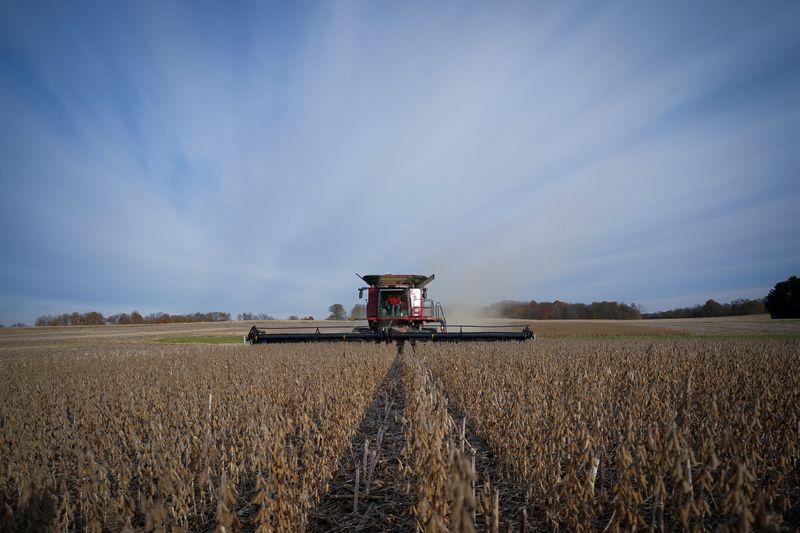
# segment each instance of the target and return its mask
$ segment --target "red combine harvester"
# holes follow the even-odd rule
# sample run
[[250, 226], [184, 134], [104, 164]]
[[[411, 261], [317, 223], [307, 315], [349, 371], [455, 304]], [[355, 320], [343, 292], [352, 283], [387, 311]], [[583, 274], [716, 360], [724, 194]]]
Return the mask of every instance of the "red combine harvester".
[[359, 298], [363, 299], [363, 292], [367, 291], [366, 313], [370, 331], [387, 331], [392, 329], [422, 331], [433, 333], [446, 331], [446, 322], [443, 310], [439, 303], [427, 298], [427, 290], [426, 285], [434, 279], [434, 275], [429, 276], [417, 275], [395, 275], [391, 274], [359, 276], [368, 286], [359, 289]]
[[[308, 326], [265, 328], [260, 329], [254, 325], [245, 338], [246, 342], [253, 344], [264, 343], [331, 342], [366, 341], [380, 342], [403, 341], [455, 342], [464, 341], [504, 341], [513, 340], [522, 341], [535, 338], [533, 331], [526, 325], [521, 331], [518, 326], [501, 326], [447, 325], [441, 304], [427, 298], [427, 286], [435, 276], [386, 274], [361, 276], [357, 275], [367, 286], [359, 288], [359, 299], [367, 292], [366, 316], [367, 326], [356, 327], [346, 332], [322, 332], [321, 329], [343, 329], [343, 326]], [[513, 327], [518, 331], [507, 331]], [[310, 329], [314, 332], [302, 332]]]

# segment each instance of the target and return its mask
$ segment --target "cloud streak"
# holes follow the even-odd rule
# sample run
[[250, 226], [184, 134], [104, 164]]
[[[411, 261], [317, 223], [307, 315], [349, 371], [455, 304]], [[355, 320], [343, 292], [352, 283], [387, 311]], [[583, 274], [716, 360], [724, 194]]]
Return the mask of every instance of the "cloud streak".
[[0, 201], [4, 257], [0, 270], [0, 322], [32, 321], [36, 314], [88, 309], [186, 312], [201, 309], [321, 315], [331, 302], [355, 303], [356, 272], [437, 272], [434, 295], [448, 302], [489, 303], [503, 298], [636, 301], [655, 311], [667, 302], [688, 306], [703, 298], [752, 294], [795, 272], [800, 263], [798, 157], [793, 141], [800, 132], [800, 40], [795, 30], [800, 10], [790, 2], [763, 9], [746, 5], [608, 5], [534, 6], [342, 4], [282, 7], [244, 4], [223, 10], [214, 4], [131, 5], [53, 4], [45, 15], [32, 6], [16, 6], [0, 25], [0, 140], [5, 194]]

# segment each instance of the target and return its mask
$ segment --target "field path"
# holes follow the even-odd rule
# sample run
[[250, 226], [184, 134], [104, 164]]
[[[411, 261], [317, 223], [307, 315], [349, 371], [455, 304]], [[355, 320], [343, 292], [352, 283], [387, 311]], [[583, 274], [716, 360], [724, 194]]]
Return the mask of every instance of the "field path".
[[[411, 497], [405, 494], [406, 479], [401, 462], [404, 443], [402, 417], [405, 407], [405, 396], [402, 378], [402, 368], [400, 360], [396, 358], [379, 387], [372, 403], [367, 410], [352, 442], [351, 452], [342, 457], [339, 470], [331, 482], [329, 491], [313, 514], [309, 531], [409, 531], [414, 529], [414, 521], [409, 512]], [[365, 478], [369, 477], [362, 466], [359, 474], [359, 493], [358, 510], [354, 513], [354, 494], [356, 463], [362, 465], [365, 441], [368, 441], [367, 471], [371, 462], [375, 462], [367, 496]], [[381, 439], [380, 449], [376, 449], [376, 442]], [[370, 458], [375, 451], [375, 459]]]
[[[416, 521], [410, 511], [414, 499], [406, 493], [406, 485], [411, 482], [411, 474], [403, 466], [403, 451], [405, 443], [403, 416], [406, 407], [402, 357], [397, 357], [387, 372], [363, 418], [350, 447], [350, 451], [341, 458], [339, 470], [330, 483], [329, 491], [312, 514], [309, 531], [409, 531], [416, 529]], [[522, 530], [522, 508], [527, 508], [526, 531], [546, 531], [543, 518], [533, 502], [526, 501], [526, 487], [515, 480], [507, 465], [502, 464], [482, 439], [454, 406], [448, 402], [448, 412], [457, 428], [464, 428], [464, 443], [468, 456], [475, 456], [475, 496], [481, 499], [487, 477], [489, 481], [488, 494], [499, 493], [500, 529]], [[354, 495], [356, 463], [364, 465], [364, 443], [368, 441], [367, 468], [379, 437], [382, 442], [375, 458], [368, 496], [364, 479], [370, 475], [362, 467], [359, 473], [359, 495], [358, 510], [354, 512]], [[475, 517], [476, 531], [491, 531], [491, 517], [484, 517], [479, 511]]]

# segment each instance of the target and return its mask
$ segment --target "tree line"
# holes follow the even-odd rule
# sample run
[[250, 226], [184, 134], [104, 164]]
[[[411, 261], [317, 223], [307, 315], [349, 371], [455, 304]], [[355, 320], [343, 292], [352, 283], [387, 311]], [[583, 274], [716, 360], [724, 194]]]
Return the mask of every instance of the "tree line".
[[275, 320], [274, 316], [264, 313], [252, 313], [249, 312], [245, 313], [239, 313], [237, 316], [237, 320], [242, 321], [258, 321]]
[[[800, 318], [800, 278], [793, 276], [777, 284], [764, 299], [738, 299], [724, 304], [711, 299], [700, 305], [646, 314], [641, 306], [613, 301], [594, 302], [590, 304], [565, 302], [557, 300], [552, 302], [537, 302], [503, 301], [486, 306], [483, 310], [485, 316], [508, 318], [544, 320], [553, 319], [636, 319], [693, 318], [735, 316], [770, 313], [773, 318]], [[74, 312], [57, 315], [42, 315], [36, 319], [35, 326], [68, 326], [116, 324], [156, 324], [231, 321], [230, 313], [217, 311], [192, 313], [183, 315], [158, 312], [145, 316], [134, 310], [130, 314], [124, 313], [104, 317], [102, 313], [94, 311], [83, 313]], [[330, 306], [328, 320], [357, 320], [365, 318], [365, 305], [355, 304], [348, 315], [343, 305], [337, 303]], [[236, 318], [241, 321], [276, 320], [272, 315], [258, 313], [239, 313]], [[298, 315], [291, 315], [288, 320], [301, 320]], [[305, 316], [302, 320], [314, 320], [314, 316]], [[25, 327], [24, 323], [17, 323], [11, 327]]]
[[[130, 313], [120, 313], [106, 317], [101, 313], [94, 311], [83, 313], [74, 312], [55, 315], [40, 315], [35, 322], [35, 326], [76, 326], [99, 325], [158, 324], [231, 321], [231, 314], [226, 312], [199, 312], [187, 314], [171, 314], [160, 312], [143, 315], [135, 310]], [[240, 321], [258, 321], [277, 320], [274, 316], [264, 313], [257, 313], [247, 312], [238, 314], [236, 319]], [[314, 320], [313, 316], [300, 317], [296, 315], [290, 315], [287, 320]], [[11, 327], [25, 327], [25, 324], [19, 323]]]
[[169, 314], [161, 312], [153, 313], [144, 316], [135, 310], [130, 313], [122, 313], [104, 317], [102, 313], [94, 311], [83, 313], [74, 312], [57, 315], [43, 315], [38, 317], [35, 322], [35, 326], [80, 326], [95, 325], [156, 324], [227, 321], [232, 319], [230, 313], [216, 311], [208, 312], [199, 312], [181, 315], [177, 314]]
[[557, 319], [642, 319], [640, 307], [635, 304], [628, 304], [612, 301], [593, 302], [589, 304], [579, 303], [570, 303], [557, 300], [552, 302], [538, 302], [533, 300], [528, 302], [504, 301], [492, 304], [485, 308], [485, 315], [493, 317], [542, 320]]
[[[271, 315], [264, 313], [241, 313], [237, 315], [237, 320], [242, 321], [264, 321], [279, 320], [279, 319]], [[302, 318], [297, 315], [289, 315], [287, 320], [292, 321], [302, 320], [311, 321], [316, 319], [310, 315], [302, 317]]]
[[642, 318], [651, 319], [682, 318], [701, 318], [731, 316], [737, 316], [767, 313], [763, 299], [740, 299], [734, 300], [729, 303], [720, 303], [710, 298], [705, 304], [688, 307], [678, 308], [661, 312], [647, 313], [642, 314]]
[[552, 302], [542, 302], [532, 301], [528, 302], [506, 301], [493, 304], [485, 308], [485, 315], [494, 317], [542, 320], [553, 319], [641, 319], [692, 318], [735, 316], [767, 313], [763, 299], [742, 299], [734, 300], [729, 303], [720, 303], [710, 298], [705, 304], [646, 314], [641, 306], [613, 301], [594, 302], [590, 304], [561, 302], [557, 300]]

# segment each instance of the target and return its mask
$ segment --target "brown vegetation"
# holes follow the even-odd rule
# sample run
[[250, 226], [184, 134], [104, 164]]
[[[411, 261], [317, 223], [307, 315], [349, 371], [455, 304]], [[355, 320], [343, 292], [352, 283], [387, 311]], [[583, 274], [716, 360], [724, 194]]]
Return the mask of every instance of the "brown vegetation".
[[32, 358], [5, 355], [0, 398], [0, 499], [6, 506], [6, 527], [38, 529], [49, 522], [64, 530], [76, 527], [89, 530], [171, 527], [204, 531], [215, 525], [284, 530], [301, 528], [336, 469], [340, 458], [395, 353], [390, 347], [360, 346], [235, 347], [225, 348], [198, 347], [135, 351], [72, 353]]
[[667, 324], [641, 321], [589, 320], [548, 320], [544, 321], [527, 322], [535, 332], [537, 337], [651, 337], [685, 335], [686, 333], [681, 324], [675, 324], [671, 327], [665, 327]]
[[800, 365], [799, 341], [685, 341], [673, 343], [547, 340], [515, 350], [499, 345], [417, 346], [417, 354], [442, 381], [450, 397], [521, 484], [527, 487], [528, 512], [543, 519], [549, 528], [621, 530], [652, 528], [663, 530], [686, 528], [777, 529], [787, 521], [797, 527], [800, 473], [798, 469], [800, 378], [794, 370]]
[[[800, 376], [800, 339], [605, 338], [544, 338], [527, 343], [407, 344], [399, 356], [394, 345], [175, 346], [146, 343], [147, 335], [164, 336], [167, 326], [89, 327], [69, 344], [74, 328], [30, 330], [46, 339], [39, 345], [5, 331], [0, 340], [0, 529], [109, 530], [295, 530], [409, 530], [444, 531], [553, 530], [791, 529], [800, 526]], [[135, 336], [108, 337], [114, 330]]]

